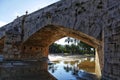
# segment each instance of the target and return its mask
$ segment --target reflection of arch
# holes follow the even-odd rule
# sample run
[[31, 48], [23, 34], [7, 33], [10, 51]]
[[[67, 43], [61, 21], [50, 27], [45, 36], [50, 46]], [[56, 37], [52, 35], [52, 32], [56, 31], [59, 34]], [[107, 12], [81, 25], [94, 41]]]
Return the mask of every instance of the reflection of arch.
[[[64, 38], [62, 37], [68, 36], [79, 39], [80, 40], [90, 45], [95, 48], [96, 48], [96, 54], [97, 52], [96, 59], [96, 70], [98, 71], [95, 71], [99, 73], [97, 74], [101, 74], [101, 71], [103, 63], [102, 47], [102, 41], [98, 40], [97, 39], [86, 34], [79, 31], [63, 27], [63, 26], [48, 25], [44, 27], [39, 30], [27, 39], [23, 44], [23, 46], [30, 47], [34, 48], [30, 50], [27, 50], [27, 47], [25, 51], [24, 49], [24, 47], [21, 54], [27, 54], [26, 57], [26, 58], [30, 57], [31, 58], [39, 59], [43, 57], [48, 57], [49, 50], [49, 46], [54, 42], [59, 39]], [[36, 49], [37, 47], [37, 51]]]

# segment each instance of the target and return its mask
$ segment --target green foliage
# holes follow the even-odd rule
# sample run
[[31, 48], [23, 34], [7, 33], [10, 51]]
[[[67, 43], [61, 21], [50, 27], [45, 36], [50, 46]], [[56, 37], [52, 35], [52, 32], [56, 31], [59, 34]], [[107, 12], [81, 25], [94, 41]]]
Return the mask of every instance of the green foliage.
[[65, 43], [66, 41], [69, 45], [70, 42], [73, 42], [73, 39], [69, 37], [66, 39], [65, 38]]
[[[50, 54], [51, 53], [58, 53], [56, 54], [61, 53], [59, 54], [63, 53], [67, 54], [65, 53], [70, 54], [89, 54], [89, 55], [93, 54], [94, 56], [95, 52], [94, 48], [84, 43], [73, 38], [68, 38], [64, 41], [69, 43], [68, 44], [68, 45], [62, 45], [54, 43], [49, 47]], [[74, 42], [74, 44], [69, 45], [69, 44], [70, 42]]]

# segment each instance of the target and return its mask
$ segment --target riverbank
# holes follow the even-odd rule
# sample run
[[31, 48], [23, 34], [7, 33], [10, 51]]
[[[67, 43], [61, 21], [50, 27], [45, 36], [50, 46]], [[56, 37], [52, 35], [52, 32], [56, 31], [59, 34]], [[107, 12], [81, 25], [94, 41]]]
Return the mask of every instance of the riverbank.
[[61, 60], [77, 60], [83, 58], [95, 58], [95, 56], [93, 55], [77, 55], [79, 54], [70, 55], [58, 54], [49, 54], [49, 56], [48, 57], [50, 61]]

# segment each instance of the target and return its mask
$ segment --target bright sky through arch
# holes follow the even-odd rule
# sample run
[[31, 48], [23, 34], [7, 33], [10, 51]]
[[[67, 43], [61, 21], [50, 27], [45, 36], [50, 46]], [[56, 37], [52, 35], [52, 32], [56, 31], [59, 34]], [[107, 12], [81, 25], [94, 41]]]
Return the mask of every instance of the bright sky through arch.
[[55, 42], [55, 43], [63, 45], [67, 45], [69, 43], [65, 42], [65, 39], [67, 39], [67, 37], [65, 37], [60, 39], [56, 41]]
[[58, 1], [60, 0], [0, 0], [0, 27], [10, 22], [11, 22], [18, 16], [24, 15], [27, 10], [29, 14], [30, 13], [40, 9], [49, 5]]

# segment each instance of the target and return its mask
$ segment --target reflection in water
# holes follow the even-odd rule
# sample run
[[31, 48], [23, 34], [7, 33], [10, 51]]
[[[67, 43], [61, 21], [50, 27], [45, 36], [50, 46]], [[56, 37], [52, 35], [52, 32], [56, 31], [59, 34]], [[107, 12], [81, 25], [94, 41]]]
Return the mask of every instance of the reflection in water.
[[5, 61], [1, 63], [0, 68], [0, 80], [56, 80], [47, 70], [48, 65], [46, 61]]
[[59, 80], [97, 80], [97, 77], [94, 75], [93, 75], [95, 72], [95, 63], [94, 58], [82, 58], [80, 59], [64, 60], [64, 59], [52, 61], [52, 64], [48, 66], [48, 71]]
[[[71, 59], [63, 60], [65, 59], [60, 60], [56, 60], [49, 63], [47, 63], [47, 61], [6, 61], [0, 62], [0, 80], [56, 80], [55, 77], [59, 80], [96, 80], [96, 76], [92, 74], [91, 74], [87, 72], [91, 72], [94, 73], [95, 69], [95, 65], [94, 58], [82, 58], [80, 59], [75, 59], [69, 60]], [[48, 65], [49, 64], [49, 67]]]

